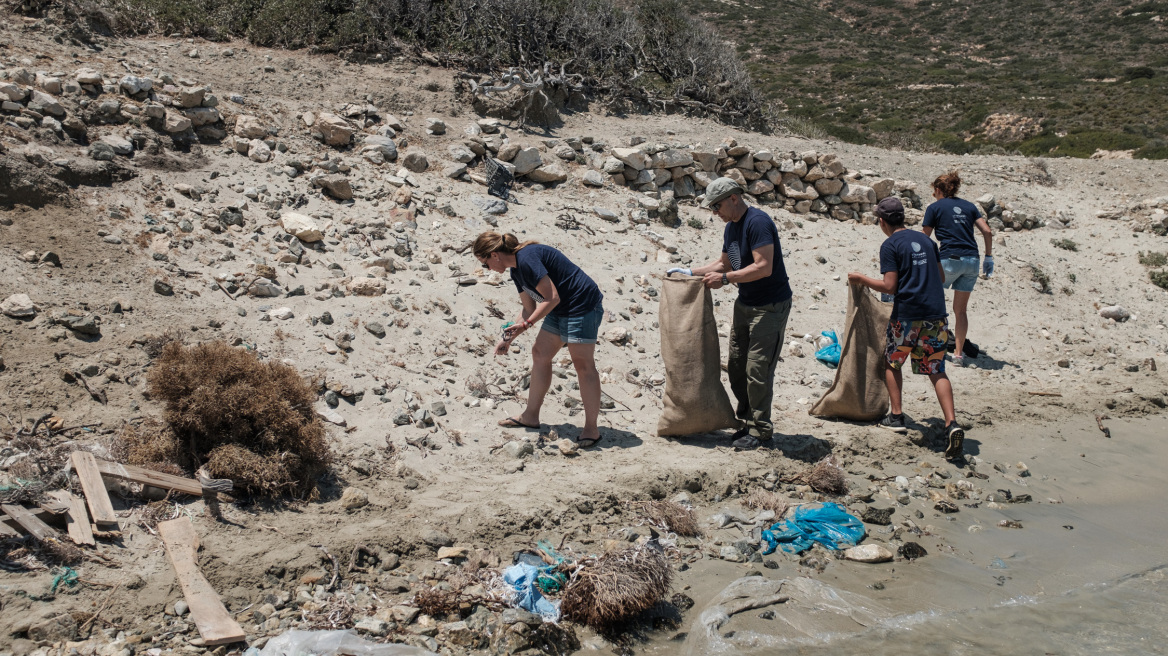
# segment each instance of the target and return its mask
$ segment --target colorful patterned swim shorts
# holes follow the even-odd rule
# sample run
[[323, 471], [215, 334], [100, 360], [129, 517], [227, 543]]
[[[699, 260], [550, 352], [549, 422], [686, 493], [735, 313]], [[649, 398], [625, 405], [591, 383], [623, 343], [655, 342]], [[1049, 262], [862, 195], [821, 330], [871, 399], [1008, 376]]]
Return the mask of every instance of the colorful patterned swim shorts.
[[927, 375], [944, 373], [946, 347], [949, 337], [947, 318], [936, 320], [900, 321], [890, 321], [887, 327], [885, 357], [889, 366], [894, 369], [900, 369], [906, 361], [910, 359], [913, 373]]

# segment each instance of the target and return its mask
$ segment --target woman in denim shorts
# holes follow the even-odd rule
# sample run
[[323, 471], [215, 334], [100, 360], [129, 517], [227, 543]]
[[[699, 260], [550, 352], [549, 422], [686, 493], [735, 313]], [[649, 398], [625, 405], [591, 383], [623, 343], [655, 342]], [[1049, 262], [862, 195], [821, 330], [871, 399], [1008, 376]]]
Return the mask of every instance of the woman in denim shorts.
[[539, 429], [542, 403], [552, 381], [552, 358], [566, 343], [577, 374], [586, 422], [577, 441], [582, 448], [591, 447], [601, 440], [597, 423], [601, 399], [600, 381], [593, 357], [599, 328], [603, 318], [602, 294], [594, 281], [557, 249], [531, 241], [521, 242], [513, 235], [487, 231], [478, 236], [473, 246], [474, 255], [483, 266], [500, 273], [509, 268], [523, 307], [517, 321], [505, 328], [495, 350], [496, 355], [505, 355], [514, 339], [543, 319], [543, 324], [532, 348], [532, 364], [527, 408], [520, 415], [500, 420], [499, 426]]
[[968, 332], [968, 302], [978, 277], [979, 252], [974, 236], [975, 227], [981, 233], [985, 248], [985, 257], [981, 264], [981, 269], [987, 278], [991, 276], [994, 268], [992, 253], [992, 231], [976, 205], [956, 196], [962, 182], [955, 171], [938, 177], [932, 184], [935, 201], [926, 208], [923, 224], [924, 235], [932, 236], [934, 231], [940, 245], [941, 263], [945, 274], [944, 287], [954, 289], [953, 313], [955, 320], [956, 345], [952, 361], [959, 366], [964, 366], [963, 350]]

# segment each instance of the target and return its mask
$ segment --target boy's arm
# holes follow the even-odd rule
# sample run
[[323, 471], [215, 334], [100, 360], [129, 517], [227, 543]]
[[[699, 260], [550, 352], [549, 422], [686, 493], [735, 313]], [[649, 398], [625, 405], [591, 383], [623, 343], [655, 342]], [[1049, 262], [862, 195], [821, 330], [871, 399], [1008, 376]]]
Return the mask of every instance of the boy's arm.
[[888, 294], [892, 294], [896, 293], [898, 286], [898, 272], [894, 270], [883, 273], [883, 279], [879, 279], [865, 276], [857, 272], [848, 273], [848, 280], [849, 284], [856, 284], [868, 287], [878, 292]]

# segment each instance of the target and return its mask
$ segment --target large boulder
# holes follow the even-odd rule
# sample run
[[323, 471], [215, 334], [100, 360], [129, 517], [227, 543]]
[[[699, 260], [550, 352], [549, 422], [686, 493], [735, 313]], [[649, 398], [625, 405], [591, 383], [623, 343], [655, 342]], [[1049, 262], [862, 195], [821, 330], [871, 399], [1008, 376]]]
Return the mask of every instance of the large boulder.
[[15, 318], [27, 318], [35, 316], [37, 312], [37, 308], [28, 295], [24, 294], [13, 294], [0, 303], [0, 312], [7, 316]]
[[347, 177], [341, 174], [331, 174], [315, 178], [312, 181], [314, 185], [321, 188], [330, 196], [338, 200], [351, 200], [353, 197], [353, 191]]
[[262, 139], [268, 135], [267, 130], [256, 117], [248, 115], [239, 115], [236, 120], [234, 131], [234, 135], [248, 139]]
[[147, 77], [140, 77], [132, 75], [125, 75], [119, 82], [119, 88], [128, 95], [133, 96], [141, 92], [150, 91], [153, 87], [153, 81]]
[[852, 185], [845, 183], [838, 193], [843, 203], [861, 203], [876, 204], [876, 192], [870, 187], [862, 185]]
[[184, 87], [179, 90], [177, 101], [179, 107], [186, 108], [193, 108], [201, 106], [206, 96], [207, 91], [206, 87]]
[[183, 110], [183, 114], [190, 119], [195, 128], [216, 123], [222, 119], [217, 109], [208, 107], [197, 107]]
[[796, 175], [792, 173], [788, 173], [783, 175], [780, 183], [777, 187], [784, 196], [797, 200], [814, 200], [820, 196], [813, 185], [807, 184]]
[[65, 115], [65, 111], [61, 104], [52, 96], [40, 90], [32, 89], [30, 95], [28, 106], [29, 109], [42, 114], [46, 114], [57, 117], [61, 117]]
[[835, 194], [839, 194], [844, 185], [842, 180], [828, 178], [824, 178], [814, 182], [814, 186], [817, 192], [822, 196], [827, 196]]
[[629, 166], [638, 171], [642, 170], [651, 166], [652, 162], [651, 158], [642, 150], [635, 148], [613, 148], [612, 155]]
[[651, 164], [652, 168], [665, 168], [684, 167], [692, 165], [694, 161], [693, 157], [687, 152], [683, 150], [668, 149], [658, 153], [652, 157]]
[[297, 213], [290, 212], [281, 216], [281, 225], [286, 232], [295, 236], [299, 239], [305, 242], [312, 242], [319, 241], [323, 238], [323, 234], [314, 219], [309, 216]]
[[267, 163], [271, 158], [271, 150], [262, 139], [252, 139], [249, 145], [247, 155], [249, 159], [258, 163]]
[[417, 173], [423, 172], [429, 168], [429, 162], [424, 153], [416, 150], [411, 150], [405, 154], [402, 160], [402, 166], [408, 170]]
[[398, 156], [398, 152], [395, 142], [388, 136], [375, 135], [364, 138], [361, 148], [361, 153], [368, 160], [376, 164], [395, 161]]
[[314, 129], [321, 134], [326, 145], [340, 146], [347, 145], [356, 131], [346, 120], [337, 115], [325, 112], [318, 115], [313, 125]]
[[7, 83], [0, 83], [0, 100], [7, 100], [11, 102], [22, 102], [28, 95], [28, 91], [22, 87], [15, 84]]
[[349, 286], [350, 293], [357, 296], [378, 296], [383, 295], [386, 291], [387, 285], [384, 280], [377, 278], [367, 278], [357, 278], [352, 281]]
[[528, 147], [519, 150], [511, 161], [511, 165], [515, 166], [515, 176], [525, 175], [539, 168], [542, 164], [542, 158], [538, 149], [534, 147]]
[[164, 130], [171, 134], [184, 132], [190, 129], [192, 125], [191, 119], [176, 112], [167, 111], [164, 120]]
[[542, 183], [557, 183], [565, 181], [568, 176], [567, 171], [563, 165], [558, 163], [553, 163], [541, 167], [528, 173], [527, 178], [533, 182]]

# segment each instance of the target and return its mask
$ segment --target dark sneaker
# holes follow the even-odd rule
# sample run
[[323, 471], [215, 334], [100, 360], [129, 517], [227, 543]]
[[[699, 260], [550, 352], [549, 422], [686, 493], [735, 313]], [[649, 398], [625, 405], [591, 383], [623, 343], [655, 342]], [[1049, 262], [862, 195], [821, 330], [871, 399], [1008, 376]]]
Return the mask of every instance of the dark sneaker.
[[898, 418], [893, 416], [892, 414], [888, 414], [880, 421], [878, 425], [883, 428], [899, 433], [906, 433], [907, 429], [903, 414]]
[[944, 454], [945, 458], [951, 460], [959, 458], [963, 455], [963, 450], [964, 430], [955, 422], [946, 427], [946, 431], [948, 439], [948, 446]]
[[732, 434], [731, 439], [736, 440], [747, 436], [751, 433], [749, 427], [743, 427], [738, 430]]
[[761, 439], [753, 435], [748, 434], [733, 441], [730, 445], [737, 450], [752, 450], [764, 445], [769, 445], [771, 438]]

